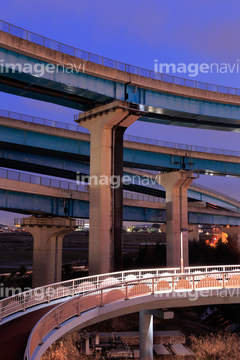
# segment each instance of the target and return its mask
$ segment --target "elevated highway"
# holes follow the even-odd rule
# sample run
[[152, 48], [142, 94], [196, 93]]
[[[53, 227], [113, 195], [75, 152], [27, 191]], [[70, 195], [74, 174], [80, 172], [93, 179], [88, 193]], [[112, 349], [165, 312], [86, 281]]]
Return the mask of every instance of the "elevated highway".
[[[0, 90], [6, 92], [66, 106], [85, 111], [115, 99], [128, 101], [145, 106], [146, 113], [140, 120], [174, 125], [239, 131], [240, 110], [239, 89], [203, 83], [157, 73], [151, 70], [143, 69], [99, 56], [54, 41], [8, 23], [0, 21], [0, 54], [3, 61], [2, 65], [5, 70], [0, 77]], [[38, 71], [23, 71], [26, 63]], [[7, 71], [12, 67], [6, 64], [18, 64], [17, 71]], [[55, 65], [55, 69], [47, 70], [47, 64]], [[68, 64], [72, 64], [72, 71], [63, 71], [70, 68]]]
[[[0, 80], [0, 90], [14, 94], [67, 106], [85, 111], [77, 116], [75, 121], [90, 131], [91, 135], [90, 152], [88, 142], [83, 139], [54, 136], [45, 133], [24, 130], [12, 127], [2, 127], [2, 165], [29, 171], [36, 169], [32, 164], [38, 164], [38, 170], [56, 176], [59, 171], [59, 158], [63, 157], [67, 159], [63, 166], [62, 177], [74, 176], [72, 169], [74, 162], [85, 163], [77, 165], [77, 171], [83, 175], [91, 155], [90, 176], [97, 176], [102, 173], [109, 178], [113, 176], [123, 177], [123, 165], [134, 168], [159, 170], [176, 169], [183, 171], [170, 175], [159, 175], [159, 183], [167, 185], [167, 206], [166, 217], [169, 239], [167, 248], [175, 249], [176, 259], [169, 256], [171, 266], [178, 266], [180, 246], [181, 229], [187, 227], [187, 189], [194, 177], [192, 171], [225, 175], [239, 175], [239, 159], [224, 155], [214, 155], [207, 152], [198, 156], [181, 149], [159, 152], [158, 148], [151, 144], [129, 144], [123, 152], [123, 133], [136, 120], [176, 125], [233, 131], [240, 131], [240, 106], [239, 89], [229, 88], [171, 77], [101, 57], [53, 41], [1, 21], [0, 40], [1, 71]], [[89, 216], [92, 224], [89, 237], [91, 260], [91, 273], [97, 273], [121, 269], [122, 263], [120, 257], [122, 242], [123, 200], [122, 196], [123, 183], [120, 187], [112, 189], [110, 185], [91, 184]], [[177, 196], [173, 195], [175, 190], [180, 194], [180, 210], [178, 206]], [[25, 160], [30, 152], [30, 161], [19, 160], [19, 151]], [[58, 167], [51, 166], [58, 156]], [[105, 262], [99, 259], [99, 253], [104, 254]], [[47, 163], [42, 159], [50, 154]], [[177, 220], [176, 214], [180, 214], [180, 221]], [[72, 68], [69, 72], [69, 63]]]
[[[89, 186], [32, 175], [27, 174], [4, 169], [0, 169], [0, 209], [25, 214], [29, 214], [52, 216], [67, 216], [77, 218], [89, 218]], [[190, 198], [188, 204], [188, 222], [191, 224], [207, 224], [234, 225], [236, 226], [240, 224], [240, 204], [235, 200], [215, 192], [210, 189], [192, 186], [190, 191], [198, 199]], [[123, 197], [123, 217], [124, 221], [154, 222], [166, 222], [166, 204], [164, 198], [153, 196], [128, 192], [124, 192]], [[205, 202], [207, 199], [213, 201], [210, 203]], [[201, 201], [198, 200], [202, 197]]]
[[[85, 52], [40, 36], [0, 20], [0, 54], [1, 60], [0, 91], [66, 106], [87, 112], [78, 116], [77, 121], [85, 121], [88, 127], [92, 127], [90, 113], [105, 106], [110, 102], [114, 104], [114, 117], [100, 121], [101, 111], [95, 116], [102, 125], [99, 137], [99, 160], [104, 154], [102, 135], [109, 128], [108, 139], [115, 139], [122, 149], [122, 137], [125, 129], [135, 120], [173, 125], [232, 131], [240, 131], [240, 90], [164, 75]], [[164, 275], [162, 271], [154, 273], [150, 270], [143, 274], [121, 274], [119, 279], [111, 273], [105, 275], [105, 279], [110, 278], [109, 283], [103, 279], [97, 286], [88, 278], [85, 283], [53, 284], [54, 294], [49, 295], [49, 286], [43, 289], [43, 302], [73, 296], [70, 300], [51, 311], [36, 325], [29, 339], [24, 359], [40, 359], [41, 355], [54, 340], [84, 325], [137, 310], [142, 312], [160, 308], [222, 303], [239, 303], [239, 267], [231, 269], [215, 268], [216, 272], [200, 274], [197, 269], [179, 275], [179, 268]], [[89, 135], [65, 129], [27, 123], [7, 117], [1, 117], [0, 131], [1, 159], [0, 166], [70, 179], [75, 179], [76, 173], [89, 174], [89, 158], [90, 154]], [[116, 154], [114, 145], [110, 142], [104, 167], [93, 166], [90, 174], [101, 173], [105, 166], [108, 175], [121, 174], [123, 160], [125, 167], [161, 171], [181, 169], [210, 174], [240, 176], [239, 154], [217, 153], [213, 154], [209, 151], [196, 152], [194, 147], [174, 148], [159, 145], [150, 140], [145, 143], [131, 142], [126, 137], [123, 159], [119, 158], [119, 167], [111, 154]], [[1, 208], [7, 210], [20, 209], [19, 200], [25, 205], [22, 211], [64, 216], [66, 207], [69, 216], [88, 217], [88, 193], [69, 189], [54, 189], [43, 185], [29, 184], [15, 180], [1, 181], [2, 185], [1, 194]], [[105, 206], [106, 214], [105, 218], [94, 216], [94, 205], [91, 220], [100, 236], [91, 235], [91, 251], [102, 252], [104, 261], [98, 261], [93, 252], [91, 258], [97, 264], [93, 271], [113, 268], [113, 264], [121, 265], [116, 256], [121, 246], [121, 190], [113, 194], [109, 188], [93, 189], [98, 199], [105, 198], [105, 204], [98, 202], [97, 213]], [[123, 218], [127, 220], [158, 221], [164, 217], [164, 203], [141, 199], [134, 200], [124, 199]], [[238, 204], [231, 202], [231, 210], [199, 208], [188, 213], [188, 221], [194, 223], [215, 223], [239, 225]], [[36, 302], [34, 289], [16, 297], [1, 301], [1, 319], [42, 304]], [[232, 201], [218, 197], [218, 206], [223, 206]], [[76, 66], [71, 72], [64, 71], [69, 64]], [[208, 289], [212, 293], [206, 298], [201, 291]], [[36, 72], [23, 70], [27, 63]], [[118, 225], [111, 217], [118, 213]], [[54, 71], [46, 71], [50, 64], [54, 66]], [[180, 226], [176, 245], [179, 247]], [[107, 224], [103, 231], [99, 224]], [[204, 193], [209, 199], [213, 195]], [[36, 69], [42, 70], [37, 75]], [[184, 291], [184, 296], [177, 296]]]
[[[74, 125], [54, 121], [1, 110], [0, 115], [0, 166], [12, 168], [18, 170], [37, 172], [43, 174], [71, 179], [76, 179], [76, 172], [83, 174], [89, 174], [90, 151], [90, 134], [86, 133], [86, 129], [81, 128]], [[137, 137], [130, 135], [125, 135], [124, 139], [123, 162], [126, 167], [159, 171], [178, 170], [184, 167], [187, 170], [195, 171], [201, 174], [240, 176], [240, 153], [237, 151], [210, 148], [192, 145], [180, 144], [157, 140]]]

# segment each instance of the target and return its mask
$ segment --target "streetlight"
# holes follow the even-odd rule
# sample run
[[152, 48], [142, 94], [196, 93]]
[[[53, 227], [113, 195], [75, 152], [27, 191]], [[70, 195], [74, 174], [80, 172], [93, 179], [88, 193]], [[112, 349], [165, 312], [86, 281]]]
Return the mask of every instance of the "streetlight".
[[186, 228], [182, 228], [181, 231], [181, 273], [185, 272], [184, 271], [183, 258], [183, 234], [184, 232], [188, 232], [188, 229]]

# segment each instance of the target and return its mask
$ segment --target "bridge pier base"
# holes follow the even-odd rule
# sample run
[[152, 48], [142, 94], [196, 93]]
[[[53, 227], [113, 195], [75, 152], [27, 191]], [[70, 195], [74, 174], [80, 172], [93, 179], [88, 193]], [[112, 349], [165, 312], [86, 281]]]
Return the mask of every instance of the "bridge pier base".
[[24, 228], [33, 235], [34, 240], [33, 249], [33, 271], [32, 286], [33, 288], [61, 281], [62, 273], [62, 240], [65, 235], [73, 230], [72, 224], [73, 226], [76, 220], [72, 220], [63, 218], [43, 218], [31, 217], [29, 218], [23, 218], [23, 224]]
[[[187, 191], [189, 186], [193, 180], [193, 173], [182, 170], [179, 171], [161, 174], [157, 175], [157, 181], [166, 189], [166, 233], [167, 255], [167, 267], [181, 267], [181, 255], [183, 252], [183, 265], [187, 267], [189, 263], [188, 248], [188, 232], [183, 230], [188, 228], [188, 214]], [[182, 251], [181, 248], [181, 243], [182, 245]]]
[[188, 239], [192, 241], [194, 240], [199, 241], [199, 226], [197, 225], [191, 225], [193, 224], [189, 225], [189, 230]]
[[96, 109], [91, 110], [79, 115], [78, 123], [89, 130], [91, 135], [90, 144], [90, 206], [89, 215], [90, 219], [89, 238], [89, 275], [105, 273], [122, 270], [122, 237], [123, 215], [123, 185], [122, 181], [123, 173], [123, 136], [125, 129], [139, 118], [136, 110], [129, 109], [127, 103], [125, 108], [110, 104]]

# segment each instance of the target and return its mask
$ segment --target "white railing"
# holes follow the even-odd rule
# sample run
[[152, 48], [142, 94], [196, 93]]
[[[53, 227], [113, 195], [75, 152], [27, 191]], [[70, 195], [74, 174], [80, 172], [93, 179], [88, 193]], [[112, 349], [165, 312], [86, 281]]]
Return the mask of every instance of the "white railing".
[[[102, 287], [121, 283], [134, 280], [141, 280], [147, 277], [152, 276], [157, 277], [162, 276], [166, 276], [180, 273], [180, 268], [161, 268], [159, 269], [146, 269], [126, 271], [97, 275], [60, 282], [29, 290], [6, 298], [0, 301], [0, 321], [9, 316], [22, 311], [25, 311], [29, 308], [54, 301], [65, 297], [77, 295], [77, 294], [87, 292]], [[202, 274], [203, 276], [207, 273], [208, 274], [218, 271], [218, 272], [227, 271], [233, 274], [237, 271], [240, 271], [240, 265], [226, 265], [222, 266], [215, 266], [185, 267], [185, 275], [194, 274]]]
[[[177, 296], [177, 292], [180, 291], [181, 296], [178, 297], [182, 300], [185, 291], [185, 299], [190, 298], [191, 292], [204, 289], [204, 294], [200, 292], [198, 297], [202, 296], [206, 297], [206, 290], [211, 290], [231, 288], [238, 288], [240, 285], [240, 265], [234, 266], [220, 266], [221, 271], [209, 271], [212, 267], [206, 267], [204, 273], [198, 273], [198, 268], [195, 272], [193, 268], [187, 268], [192, 272], [181, 274], [177, 273], [175, 268], [174, 273], [150, 274], [149, 270], [146, 270], [145, 274], [139, 278], [132, 278], [126, 281], [112, 277], [113, 274], [108, 274], [112, 280], [112, 284], [107, 284], [107, 280], [100, 288], [94, 287], [89, 291], [73, 298], [56, 307], [45, 315], [34, 327], [29, 338], [25, 354], [25, 360], [31, 360], [36, 348], [43, 344], [44, 339], [52, 330], [57, 329], [66, 321], [76, 316], [80, 316], [86, 311], [112, 303], [130, 299], [145, 295], [158, 295], [166, 293], [176, 293], [175, 299]], [[226, 268], [230, 268], [237, 271], [227, 270], [221, 270]], [[81, 317], [77, 326], [80, 328], [81, 324]], [[159, 295], [159, 301], [164, 298]], [[144, 302], [148, 301], [145, 297]], [[229, 296], [233, 296], [232, 292]]]
[[164, 203], [166, 202], [166, 199], [164, 198], [154, 196], [150, 195], [142, 194], [131, 192], [127, 192], [123, 191], [123, 198], [126, 199], [151, 202]]
[[4, 299], [0, 301], [0, 321], [7, 317], [20, 311], [24, 311], [31, 307], [36, 306], [62, 298], [69, 296], [73, 296], [79, 293], [88, 291], [99, 287], [113, 284], [114, 281], [122, 282], [132, 278], [142, 279], [146, 274], [157, 276], [165, 272], [166, 273], [176, 273], [181, 270], [178, 268], [168, 268], [162, 269], [135, 270], [104, 274], [100, 275], [92, 276], [70, 280], [48, 285], [20, 293]]
[[195, 273], [199, 271], [202, 273], [207, 273], [219, 271], [223, 272], [227, 272], [232, 271], [232, 272], [240, 270], [240, 265], [213, 265], [211, 266], [205, 266], [185, 267], [185, 273]]

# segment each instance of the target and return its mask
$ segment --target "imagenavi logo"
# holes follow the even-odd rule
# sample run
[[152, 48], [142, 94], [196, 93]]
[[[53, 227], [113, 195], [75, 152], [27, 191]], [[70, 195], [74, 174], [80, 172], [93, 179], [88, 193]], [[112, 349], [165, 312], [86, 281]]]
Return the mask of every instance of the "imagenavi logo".
[[189, 64], [183, 63], [162, 63], [155, 59], [154, 62], [154, 73], [177, 74], [188, 74], [189, 77], [195, 77], [199, 75], [200, 72], [204, 74], [209, 73], [213, 73], [217, 74], [220, 73], [222, 74], [233, 73], [237, 74], [240, 73], [240, 60], [237, 60], [237, 62], [231, 64], [229, 63], [187, 63]]

